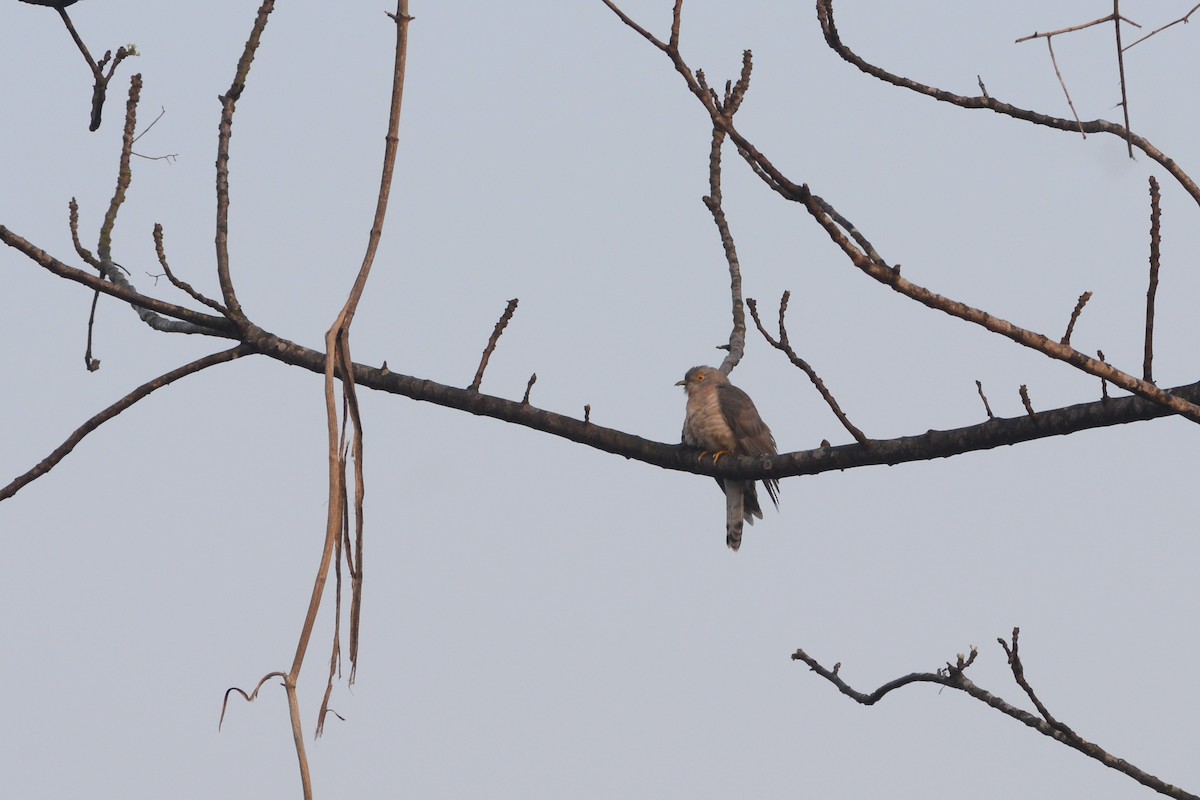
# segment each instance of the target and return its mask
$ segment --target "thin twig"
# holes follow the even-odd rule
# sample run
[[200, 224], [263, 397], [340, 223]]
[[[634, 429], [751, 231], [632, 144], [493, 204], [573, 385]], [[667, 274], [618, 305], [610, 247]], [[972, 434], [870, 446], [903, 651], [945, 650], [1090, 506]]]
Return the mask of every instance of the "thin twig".
[[1037, 695], [1025, 677], [1024, 668], [1019, 655], [1019, 627], [1013, 627], [1011, 645], [1002, 638], [996, 638], [1006, 655], [1015, 681], [1025, 692], [1044, 719], [1054, 727], [1065, 734], [1073, 737], [1078, 736], [1071, 728], [1055, 719]]
[[133, 143], [135, 143], [153, 128], [165, 115], [165, 107], [160, 107], [160, 112], [143, 130], [134, 137]]
[[1036, 32], [1033, 34], [1016, 39], [1014, 43], [1021, 43], [1039, 38], [1049, 38], [1057, 35], [1079, 31], [1091, 27], [1109, 22], [1115, 17], [1111, 14], [1104, 17], [1089, 22], [1047, 32]]
[[1052, 37], [1047, 37], [1046, 42], [1054, 70], [1074, 118], [1078, 124], [1082, 138], [1086, 139], [1087, 134], [1083, 129], [1082, 124], [1060, 70], [1057, 62], [1052, 43]]
[[1198, 10], [1200, 10], [1200, 4], [1197, 4], [1188, 12], [1184, 16], [1154, 30], [1123, 48], [1127, 51], [1138, 44], [1167, 29], [1181, 23], [1188, 23], [1191, 16]]
[[89, 372], [93, 372], [99, 369], [101, 362], [93, 357], [92, 347], [95, 316], [100, 292], [95, 290], [92, 299], [87, 328], [87, 339], [85, 353], [85, 366]]
[[537, 376], [536, 373], [532, 373], [525, 390], [521, 403], [524, 405], [529, 405], [531, 390], [537, 380]]
[[[1110, 399], [1107, 387], [1107, 381], [1103, 378], [1101, 378], [1102, 397], [1102, 401], [1106, 401]], [[1103, 363], [1107, 363], [1102, 349], [1097, 351], [1098, 359]]]
[[1113, 0], [1114, 30], [1121, 96], [1121, 104], [1123, 112], [1126, 137], [1127, 150], [1129, 158], [1133, 159], [1133, 143], [1130, 135], [1131, 131], [1129, 105], [1124, 63], [1124, 56], [1121, 37], [1121, 24], [1122, 18], [1119, 11], [1119, 0]]
[[483, 351], [474, 379], [468, 387], [468, 391], [478, 391], [480, 387], [484, 373], [500, 337], [510, 321], [519, 303], [519, 298], [514, 298], [508, 301], [506, 308], [497, 322], [491, 335]]
[[[165, 160], [172, 163], [177, 159], [178, 154], [174, 153], [157, 156], [148, 156], [134, 151], [131, 155], [147, 160]], [[153, 128], [165, 115], [165, 107], [160, 107], [160, 112], [148, 126], [135, 136], [134, 143], [135, 143]]]
[[71, 434], [64, 442], [30, 470], [14, 479], [6, 486], [0, 489], [0, 501], [7, 499], [25, 486], [48, 472], [76, 447], [86, 436], [106, 422], [155, 391], [185, 377], [215, 365], [228, 362], [252, 352], [251, 346], [243, 344], [230, 349], [203, 357], [159, 376], [135, 389], [116, 402], [92, 417]]
[[[72, 197], [69, 203], [69, 228], [72, 238], [73, 245], [76, 252], [84, 262], [95, 269], [103, 278], [105, 272], [105, 268], [89, 249], [83, 246], [79, 236], [79, 208], [76, 198]], [[20, 244], [11, 244], [19, 248]]]
[[170, 282], [177, 288], [183, 291], [197, 301], [215, 310], [224, 316], [228, 316], [227, 310], [221, 303], [206, 296], [197, 291], [188, 283], [176, 277], [170, 269], [165, 252], [163, 228], [161, 224], [155, 223], [153, 230], [153, 239], [158, 260]]
[[1161, 214], [1159, 184], [1154, 176], [1149, 177], [1149, 190], [1151, 202], [1150, 230], [1149, 280], [1147, 299], [1145, 325], [1143, 379], [1149, 383], [1153, 382], [1152, 368], [1153, 356], [1153, 337], [1155, 317], [1155, 304], [1159, 280], [1161, 232], [1160, 228]]
[[785, 291], [781, 298], [779, 312], [779, 340], [774, 339], [765, 329], [758, 315], [756, 302], [752, 297], [746, 301], [756, 326], [761, 334], [773, 347], [785, 353], [793, 365], [803, 370], [842, 425], [860, 444], [867, 445], [871, 440], [858, 428], [852, 424], [822, 380], [808, 362], [798, 356], [790, 345], [785, 322], [785, 316], [791, 292]]
[[987, 398], [983, 390], [981, 381], [977, 380], [975, 382], [979, 396], [982, 401], [989, 420], [994, 420], [995, 418]]
[[1073, 330], [1078, 319], [1084, 307], [1094, 294], [1090, 291], [1086, 291], [1081, 294], [1071, 315], [1065, 332], [1060, 342], [1063, 345], [1069, 345]]
[[1029, 395], [1027, 385], [1022, 384], [1019, 389], [1019, 394], [1026, 412], [1030, 416], [1036, 415], [1032, 406]]

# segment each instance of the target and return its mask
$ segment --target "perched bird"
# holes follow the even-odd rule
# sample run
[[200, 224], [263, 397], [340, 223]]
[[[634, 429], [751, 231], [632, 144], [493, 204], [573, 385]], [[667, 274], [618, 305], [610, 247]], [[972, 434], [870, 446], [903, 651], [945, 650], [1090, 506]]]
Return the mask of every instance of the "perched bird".
[[[684, 387], [687, 397], [686, 411], [682, 434], [682, 443], [701, 449], [715, 461], [724, 455], [743, 456], [768, 456], [777, 454], [776, 444], [771, 432], [760, 416], [751, 398], [743, 391], [730, 383], [726, 375], [718, 369], [706, 366], [697, 366], [688, 370], [683, 380], [675, 385]], [[763, 518], [754, 481], [728, 481], [716, 478], [726, 496], [727, 545], [736, 552], [740, 546], [744, 521], [753, 524], [755, 518]], [[763, 484], [773, 503], [778, 509], [778, 481], [764, 479]]]

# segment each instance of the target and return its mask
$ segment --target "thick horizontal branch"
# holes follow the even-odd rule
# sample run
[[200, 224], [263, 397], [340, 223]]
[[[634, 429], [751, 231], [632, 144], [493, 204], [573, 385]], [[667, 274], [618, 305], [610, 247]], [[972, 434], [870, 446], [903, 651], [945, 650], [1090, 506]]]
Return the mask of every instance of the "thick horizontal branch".
[[[889, 465], [947, 457], [1096, 428], [1148, 420], [1172, 414], [1160, 404], [1137, 397], [1114, 398], [1060, 408], [1014, 418], [995, 418], [977, 425], [885, 440], [786, 453], [771, 459], [725, 458], [716, 463], [695, 459], [695, 451], [681, 445], [661, 443], [579, 419], [536, 408], [519, 399], [511, 400], [399, 374], [386, 369], [354, 364], [354, 380], [358, 385], [527, 427], [601, 450], [663, 468], [713, 476], [744, 479], [780, 478], [876, 465]], [[251, 345], [258, 351], [277, 360], [324, 375], [325, 355], [257, 329], [251, 331]], [[1170, 390], [1171, 394], [1192, 401], [1200, 401], [1200, 382]]]
[[238, 338], [235, 325], [226, 318], [200, 312], [143, 295], [130, 287], [115, 284], [103, 278], [65, 264], [34, 245], [4, 226], [0, 224], [0, 241], [20, 252], [39, 265], [58, 276], [80, 283], [93, 289], [129, 303], [136, 308], [147, 309], [169, 317], [186, 321], [205, 329], [204, 333], [225, 338]]

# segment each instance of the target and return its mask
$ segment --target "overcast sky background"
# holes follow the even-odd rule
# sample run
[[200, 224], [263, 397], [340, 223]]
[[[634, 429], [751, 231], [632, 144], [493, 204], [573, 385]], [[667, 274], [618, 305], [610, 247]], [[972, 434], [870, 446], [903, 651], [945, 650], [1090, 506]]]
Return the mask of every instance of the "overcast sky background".
[[[1027, 675], [1053, 713], [1087, 738], [1172, 783], [1200, 792], [1197, 694], [1195, 425], [1174, 418], [936, 461], [783, 481], [781, 510], [747, 531], [741, 553], [725, 549], [722, 496], [710, 479], [650, 467], [514, 426], [392, 396], [366, 393], [366, 586], [358, 683], [336, 686], [327, 733], [309, 749], [317, 797], [1044, 797], [1141, 798], [1150, 791], [957, 692], [916, 685], [863, 709], [789, 658], [801, 646], [863, 691], [980, 646], [971, 679], [1014, 703], [1022, 700], [995, 639], [1019, 624]], [[706, 208], [709, 122], [668, 61], [594, 0], [457, 4], [415, 2], [399, 160], [388, 226], [352, 335], [355, 360], [463, 387], [507, 299], [521, 298], [481, 388], [514, 399], [536, 371], [533, 404], [650, 438], [678, 442], [685, 397], [673, 385], [692, 364], [719, 362], [730, 325], [727, 266]], [[222, 692], [290, 664], [322, 543], [327, 495], [321, 377], [262, 358], [243, 358], [163, 389], [87, 438], [59, 467], [0, 506], [0, 680], [7, 688], [0, 740], [0, 792], [9, 797], [299, 797], [284, 692], [268, 686], [254, 705], [234, 701], [218, 732]], [[916, 282], [1057, 338], [1081, 292], [1094, 291], [1072, 342], [1140, 374], [1148, 237], [1147, 175], [1163, 181], [1164, 234], [1155, 373], [1161, 387], [1197, 380], [1197, 208], [1160, 169], [1110, 136], [1079, 137], [937, 103], [865, 77], [825, 48], [811, 3], [692, 1], [685, 7], [684, 54], [716, 84], [737, 75], [743, 48], [754, 50], [754, 76], [738, 127], [787, 174], [825, 196]], [[73, 265], [66, 203], [78, 197], [84, 242], [91, 248], [113, 187], [129, 75], [144, 75], [139, 127], [167, 111], [135, 149], [173, 161], [138, 161], [113, 248], [141, 291], [184, 302], [156, 273], [151, 227], [161, 221], [173, 270], [214, 297], [213, 176], [219, 103], [256, 13], [255, 0], [169, 4], [84, 0], [70, 12], [94, 54], [133, 41], [143, 55], [119, 67], [98, 133], [87, 133], [91, 77], [54, 11], [7, 0], [0, 7], [3, 186], [0, 223]], [[248, 316], [278, 335], [318, 348], [357, 271], [371, 221], [386, 120], [394, 31], [385, 2], [278, 4], [235, 117], [231, 167], [231, 271]], [[906, 300], [852, 269], [808, 216], [768, 191], [728, 150], [725, 193], [746, 287], [771, 319], [780, 293], [792, 290], [790, 336], [866, 434], [883, 439], [983, 421], [977, 378], [999, 416], [1021, 415], [1020, 384], [1040, 410], [1099, 398], [1098, 380]], [[30, 468], [88, 417], [152, 377], [227, 344], [153, 332], [116, 301], [101, 299], [95, 333], [96, 374], [82, 366], [90, 292], [0, 250], [0, 355], [6, 371], [0, 483]], [[1054, 115], [1069, 114], [1042, 42], [1014, 45], [1016, 37], [1105, 16], [1106, 1], [840, 3], [842, 37], [870, 62], [955, 92], [978, 92]], [[1178, 26], [1126, 54], [1133, 128], [1199, 176], [1196, 26]], [[803, 376], [753, 333], [734, 381], [752, 395], [784, 452], [851, 441]], [[1120, 119], [1111, 27], [1058, 38], [1055, 49], [1081, 117]], [[311, 735], [326, 673], [331, 615], [323, 614], [300, 683], [306, 733]], [[1150, 29], [1187, 12], [1190, 2], [1125, 2], [1121, 10]], [[626, 0], [628, 13], [665, 38], [670, 1]]]

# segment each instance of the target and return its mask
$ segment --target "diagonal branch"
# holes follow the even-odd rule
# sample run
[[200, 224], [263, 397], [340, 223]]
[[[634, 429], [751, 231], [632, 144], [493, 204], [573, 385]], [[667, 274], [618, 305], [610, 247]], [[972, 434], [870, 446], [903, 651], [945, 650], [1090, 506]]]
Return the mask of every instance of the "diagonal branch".
[[151, 325], [157, 329], [175, 332], [203, 334], [228, 338], [238, 338], [237, 330], [231, 322], [223, 317], [210, 315], [140, 294], [117, 270], [110, 270], [108, 280], [70, 266], [55, 258], [4, 226], [0, 224], [0, 241], [20, 252], [35, 263], [54, 274], [84, 285], [92, 289], [125, 301], [139, 311], [152, 311], [182, 321], [161, 320], [162, 325]]
[[13, 496], [22, 488], [48, 472], [76, 447], [86, 436], [139, 401], [156, 391], [182, 378], [218, 364], [229, 362], [251, 352], [251, 348], [243, 344], [230, 349], [203, 357], [164, 374], [140, 386], [116, 402], [92, 417], [76, 430], [57, 448], [30, 470], [14, 479], [6, 486], [0, 489], [0, 501]]
[[245, 322], [245, 317], [237, 298], [231, 278], [228, 245], [229, 173], [229, 156], [233, 117], [237, 102], [245, 88], [246, 81], [269, 17], [274, 7], [274, 0], [263, 0], [235, 71], [235, 75], [228, 91], [220, 98], [222, 109], [219, 125], [218, 150], [216, 161], [216, 228], [215, 241], [218, 278], [224, 302], [231, 318], [240, 324]]
[[862, 252], [846, 237], [838, 224], [824, 211], [825, 203], [809, 193], [803, 201], [809, 211], [856, 267], [875, 280], [928, 307], [972, 323], [1083, 371], [1106, 380], [1124, 389], [1154, 402], [1194, 422], [1200, 422], [1200, 406], [1160, 389], [1155, 385], [1117, 369], [1074, 348], [1036, 332], [1023, 328], [989, 313], [936, 293], [903, 277], [899, 266], [893, 267]]
[[493, 332], [489, 338], [484, 350], [474, 378], [468, 387], [468, 391], [478, 391], [482, 381], [483, 376], [500, 337], [512, 318], [519, 303], [519, 297], [509, 300], [504, 311], [494, 327]]
[[1035, 703], [1041, 718], [1009, 703], [998, 696], [974, 684], [964, 673], [977, 657], [977, 648], [971, 647], [969, 656], [958, 654], [956, 661], [935, 672], [911, 673], [883, 684], [873, 692], [865, 693], [851, 687], [839, 675], [840, 663], [829, 670], [801, 648], [792, 655], [793, 660], [804, 662], [814, 672], [835, 686], [841, 693], [863, 705], [874, 705], [891, 692], [914, 683], [932, 683], [958, 690], [1039, 732], [1127, 776], [1159, 793], [1180, 800], [1200, 800], [1197, 796], [1180, 789], [1109, 753], [1099, 746], [1082, 738], [1067, 726], [1052, 717], [1027, 683], [1017, 651], [1019, 629], [1014, 628], [1011, 648], [1001, 638], [1000, 643], [1008, 656], [1015, 680]]
[[1119, 137], [1160, 165], [1188, 192], [1196, 202], [1200, 204], [1200, 188], [1173, 159], [1169, 158], [1146, 139], [1133, 133], [1125, 126], [1104, 120], [1095, 120], [1081, 122], [1045, 115], [1002, 102], [988, 95], [972, 96], [959, 95], [893, 74], [864, 60], [842, 42], [833, 16], [833, 0], [817, 0], [817, 12], [827, 44], [842, 58], [863, 72], [887, 83], [948, 103], [967, 109], [982, 109], [1047, 127], [1068, 132], [1105, 133]]
[[804, 371], [836, 417], [843, 426], [855, 439], [859, 444], [866, 445], [871, 441], [863, 432], [850, 421], [821, 378], [806, 360], [799, 357], [791, 347], [785, 323], [785, 316], [791, 292], [785, 291], [780, 301], [779, 318], [779, 338], [775, 339], [767, 332], [758, 315], [756, 301], [752, 298], [747, 300], [747, 304], [750, 309], [752, 317], [760, 333], [770, 345], [784, 353], [795, 366]]
[[1189, 11], [1181, 17], [1171, 22], [1157, 28], [1131, 43], [1124, 48], [1126, 51], [1157, 34], [1169, 28], [1181, 23], [1188, 23], [1191, 16], [1200, 10], [1200, 2]]

